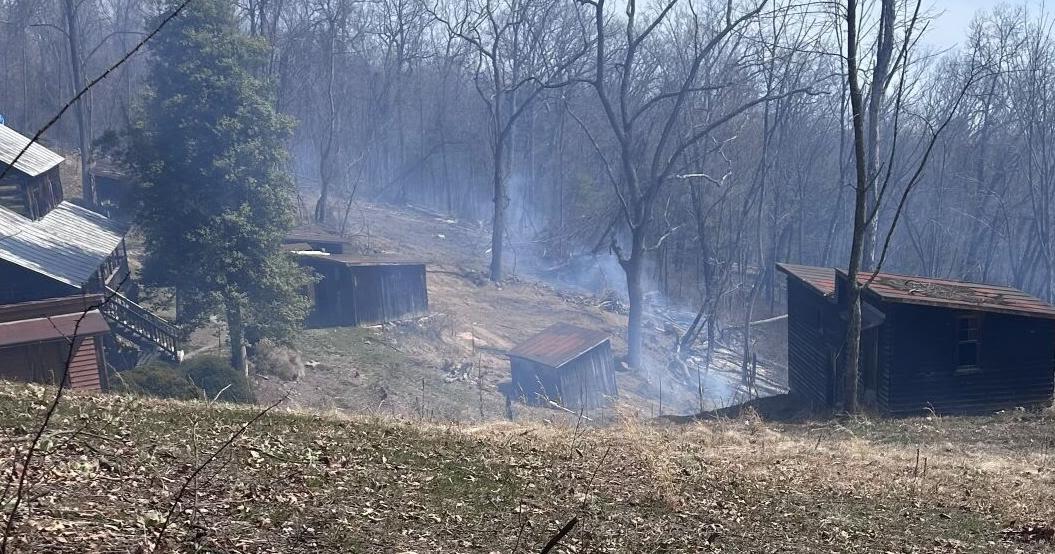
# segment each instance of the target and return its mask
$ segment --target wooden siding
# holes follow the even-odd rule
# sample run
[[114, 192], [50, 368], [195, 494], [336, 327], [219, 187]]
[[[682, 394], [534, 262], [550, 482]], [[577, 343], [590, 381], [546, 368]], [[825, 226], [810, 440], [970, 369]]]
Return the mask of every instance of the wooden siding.
[[0, 183], [0, 205], [31, 219], [38, 219], [42, 217], [60, 203], [63, 199], [58, 166], [36, 177], [29, 177], [22, 173], [12, 173]]
[[428, 313], [428, 299], [425, 268], [424, 264], [402, 265], [353, 266], [328, 263], [308, 263], [321, 279], [312, 288], [314, 307], [308, 322], [316, 326], [366, 325], [399, 320]]
[[68, 383], [72, 389], [98, 391], [102, 390], [104, 381], [101, 375], [103, 369], [101, 344], [98, 344], [94, 337], [86, 337], [78, 342], [77, 347], [72, 357], [69, 370]]
[[888, 316], [884, 367], [887, 373], [886, 392], [880, 396], [883, 411], [894, 414], [918, 413], [930, 409], [940, 412], [982, 412], [1012, 407], [1050, 404], [1055, 386], [1055, 321], [1007, 314], [979, 313], [978, 369], [958, 371], [956, 358], [957, 344], [957, 317], [972, 312], [906, 304], [887, 304], [882, 307]]
[[789, 390], [791, 394], [811, 404], [818, 405], [828, 405], [832, 400], [830, 396], [834, 385], [831, 373], [831, 354], [837, 350], [831, 346], [838, 331], [834, 304], [830, 300], [802, 284], [789, 278], [788, 283], [788, 370]]
[[593, 409], [606, 405], [610, 399], [618, 395], [610, 341], [606, 341], [557, 369], [553, 367], [519, 357], [511, 357], [512, 386], [515, 395], [531, 403], [543, 403], [547, 400], [551, 400], [569, 409]]
[[[69, 350], [68, 344], [63, 339], [43, 342], [17, 345], [0, 349], [0, 378], [13, 381], [34, 382], [51, 385], [56, 385], [64, 372]], [[72, 389], [100, 391], [106, 387], [105, 365], [103, 355], [102, 342], [95, 337], [85, 337], [77, 342], [77, 348], [72, 358], [67, 383]]]

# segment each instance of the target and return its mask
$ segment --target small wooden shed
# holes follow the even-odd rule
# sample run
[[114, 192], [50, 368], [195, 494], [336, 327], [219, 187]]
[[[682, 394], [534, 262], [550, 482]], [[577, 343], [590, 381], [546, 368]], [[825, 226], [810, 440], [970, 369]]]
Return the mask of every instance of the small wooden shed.
[[[101, 296], [90, 295], [61, 298], [10, 305], [0, 305], [0, 378], [55, 385], [65, 372], [66, 362], [71, 361], [65, 385], [73, 389], [98, 391], [108, 388], [103, 342], [110, 329], [104, 317], [95, 307], [101, 303]], [[71, 341], [73, 349], [72, 358], [70, 354]]]
[[590, 409], [605, 405], [618, 394], [610, 337], [603, 332], [587, 329], [564, 323], [556, 323], [507, 352], [511, 365], [513, 393], [531, 403], [545, 403], [548, 399], [570, 409]]
[[307, 321], [315, 327], [354, 326], [396, 321], [426, 314], [428, 310], [426, 267], [423, 262], [360, 257], [344, 254], [306, 253], [294, 253], [299, 264], [312, 270], [317, 278], [310, 291], [313, 308]]
[[[932, 410], [946, 413], [991, 411], [1008, 407], [1050, 405], [1055, 387], [1055, 307], [1011, 287], [882, 273], [863, 291], [861, 351], [858, 376], [863, 399], [885, 414], [909, 414]], [[777, 268], [788, 276], [788, 373], [790, 393], [816, 405], [834, 406], [842, 390], [843, 363], [840, 358], [847, 331], [849, 277], [841, 270], [779, 263]], [[863, 284], [868, 276], [859, 276]]]
[[[64, 158], [35, 142], [31, 144], [30, 139], [10, 128], [0, 124], [0, 172], [9, 169], [0, 184], [0, 206], [4, 206], [24, 217], [35, 219], [42, 217], [63, 200], [59, 170], [59, 166]], [[21, 157], [17, 156], [25, 149]]]

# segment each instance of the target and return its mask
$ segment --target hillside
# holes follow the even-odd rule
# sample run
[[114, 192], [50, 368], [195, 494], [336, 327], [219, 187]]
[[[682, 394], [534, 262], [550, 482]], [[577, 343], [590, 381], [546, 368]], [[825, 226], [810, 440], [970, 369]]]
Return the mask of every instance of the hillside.
[[[1055, 520], [1054, 414], [1014, 412], [983, 418], [923, 418], [886, 421], [852, 420], [796, 425], [769, 424], [750, 418], [681, 425], [650, 423], [630, 417], [607, 429], [501, 423], [481, 426], [439, 426], [386, 417], [340, 417], [289, 411], [281, 407], [263, 417], [208, 466], [191, 485], [166, 535], [164, 551], [264, 552], [536, 552], [566, 522], [577, 516], [578, 524], [554, 552], [1049, 552]], [[14, 532], [17, 552], [146, 552], [177, 491], [193, 469], [257, 412], [252, 409], [112, 396], [71, 395], [62, 405], [27, 482], [31, 484]], [[0, 384], [3, 441], [11, 451], [23, 451], [53, 391], [36, 386]]]
[[[506, 350], [553, 323], [566, 322], [609, 333], [617, 357], [625, 354], [626, 314], [618, 299], [617, 268], [604, 277], [567, 272], [555, 275], [530, 244], [513, 242], [509, 266], [513, 276], [496, 286], [480, 271], [486, 268], [490, 234], [482, 226], [413, 209], [359, 202], [350, 214], [346, 236], [355, 252], [365, 255], [388, 255], [427, 262], [430, 315], [426, 318], [383, 327], [306, 329], [296, 345], [309, 367], [299, 381], [291, 384], [261, 377], [255, 382], [261, 399], [274, 400], [292, 389], [292, 406], [320, 410], [338, 409], [347, 413], [385, 413], [447, 421], [487, 421], [507, 418], [506, 394], [510, 377]], [[680, 377], [667, 368], [675, 339], [666, 313], [646, 321], [648, 366], [641, 372], [620, 371], [617, 376], [621, 399], [616, 409], [648, 415], [697, 413], [700, 409], [694, 374]], [[718, 351], [713, 370], [704, 375], [706, 410], [749, 398], [739, 385], [739, 356], [734, 350]], [[785, 380], [783, 321], [756, 331], [763, 337], [760, 393], [778, 393]], [[513, 418], [537, 420], [568, 417], [553, 409], [536, 409], [514, 402]], [[215, 328], [198, 332], [189, 350], [201, 353], [218, 349]], [[591, 291], [576, 286], [576, 280], [607, 284]], [[607, 412], [587, 414], [593, 421], [613, 415]]]

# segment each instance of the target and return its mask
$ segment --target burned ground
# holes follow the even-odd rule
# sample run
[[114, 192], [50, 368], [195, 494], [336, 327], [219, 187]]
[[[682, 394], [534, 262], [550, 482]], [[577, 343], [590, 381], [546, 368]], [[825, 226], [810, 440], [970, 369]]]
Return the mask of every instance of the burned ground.
[[[507, 417], [505, 397], [511, 377], [505, 351], [551, 324], [563, 322], [605, 332], [611, 336], [616, 357], [625, 354], [626, 315], [612, 294], [591, 294], [539, 277], [539, 258], [529, 245], [514, 246], [516, 276], [494, 286], [480, 270], [486, 266], [489, 235], [479, 224], [461, 222], [412, 209], [362, 203], [354, 212], [347, 237], [357, 255], [394, 255], [426, 261], [431, 316], [403, 323], [363, 328], [307, 329], [296, 344], [309, 366], [303, 379], [294, 385], [293, 404], [304, 408], [337, 409], [350, 413], [394, 413], [409, 416], [427, 416], [438, 421], [496, 420]], [[617, 374], [620, 397], [618, 409], [649, 415], [661, 413], [693, 413], [699, 409], [694, 380], [673, 375], [666, 365], [675, 339], [665, 318], [656, 316], [648, 322], [648, 374], [624, 371]], [[737, 390], [739, 359], [731, 352], [721, 352], [709, 383], [707, 409], [744, 397]], [[772, 363], [763, 362], [763, 370], [778, 387], [783, 383], [784, 350], [780, 322], [772, 329], [762, 329], [760, 349]], [[537, 410], [514, 402], [514, 416], [537, 420], [568, 417], [552, 409]], [[257, 379], [261, 400], [276, 398], [290, 386], [273, 380]], [[216, 335], [203, 330], [190, 350], [216, 348]], [[610, 417], [614, 412], [586, 414], [594, 419]]]

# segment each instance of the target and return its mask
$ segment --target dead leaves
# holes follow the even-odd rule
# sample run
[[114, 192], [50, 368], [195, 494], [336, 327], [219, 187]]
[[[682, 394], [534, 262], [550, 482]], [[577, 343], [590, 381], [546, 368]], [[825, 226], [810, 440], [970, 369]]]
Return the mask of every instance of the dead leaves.
[[[752, 442], [752, 424], [724, 423], [700, 440], [683, 428], [572, 432], [505, 426], [493, 430], [422, 427], [380, 418], [339, 420], [289, 413], [271, 413], [252, 428], [196, 479], [178, 508], [179, 515], [164, 546], [167, 551], [307, 552], [536, 552], [573, 516], [580, 521], [553, 552], [817, 552], [876, 551], [907, 552], [1034, 551], [1050, 548], [1055, 530], [1044, 523], [1001, 525], [1001, 512], [991, 490], [978, 484], [1000, 477], [996, 471], [955, 470], [955, 495], [932, 485], [947, 471], [936, 453], [925, 487], [907, 477], [904, 462], [889, 462], [890, 445], [855, 442], [851, 453], [832, 443], [816, 450], [813, 438], [798, 444], [788, 433], [767, 429], [766, 448]], [[109, 397], [73, 396], [50, 431], [46, 457], [30, 469], [32, 486], [16, 530], [19, 550], [66, 552], [147, 550], [173, 493], [199, 461], [253, 413], [249, 410]], [[19, 447], [46, 397], [29, 388], [0, 385], [0, 420], [9, 454]], [[1052, 506], [1022, 504], [1031, 521], [1051, 520]], [[1046, 479], [1016, 471], [1008, 480]]]

